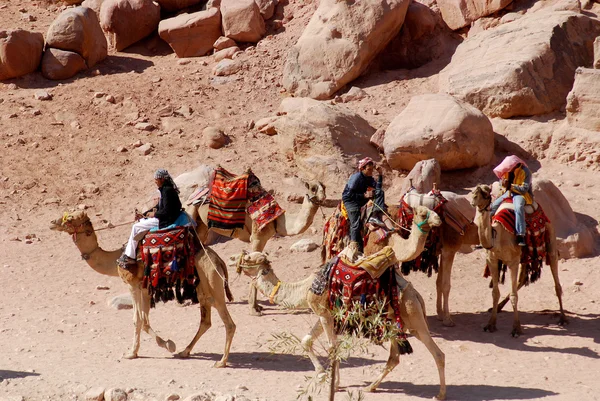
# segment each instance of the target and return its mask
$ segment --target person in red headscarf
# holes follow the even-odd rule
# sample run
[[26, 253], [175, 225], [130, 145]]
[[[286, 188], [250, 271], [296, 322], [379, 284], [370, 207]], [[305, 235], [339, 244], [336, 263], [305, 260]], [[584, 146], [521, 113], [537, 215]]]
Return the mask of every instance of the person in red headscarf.
[[[376, 167], [374, 162], [369, 156], [359, 161], [358, 166], [359, 171], [351, 175], [342, 193], [342, 199], [344, 207], [347, 213], [350, 226], [350, 239], [361, 253], [363, 251], [362, 228], [361, 213], [361, 209], [371, 198], [381, 209], [385, 209], [384, 196], [382, 185], [383, 176], [381, 166]], [[379, 175], [377, 180], [373, 179], [374, 170], [378, 171]]]

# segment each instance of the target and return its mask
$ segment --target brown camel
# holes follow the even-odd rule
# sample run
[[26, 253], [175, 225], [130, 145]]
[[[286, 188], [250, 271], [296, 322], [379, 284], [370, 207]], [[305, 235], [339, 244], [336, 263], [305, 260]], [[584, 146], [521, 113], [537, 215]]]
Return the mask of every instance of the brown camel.
[[[254, 252], [244, 256], [241, 263], [244, 273], [254, 278], [257, 288], [274, 303], [283, 305], [288, 308], [310, 308], [319, 318], [309, 333], [302, 340], [302, 344], [315, 368], [317, 374], [322, 374], [324, 370], [313, 349], [313, 342], [325, 331], [330, 349], [337, 341], [333, 319], [329, 305], [327, 288], [322, 295], [316, 295], [311, 290], [311, 286], [316, 276], [316, 272], [300, 282], [292, 283], [282, 283], [271, 268], [270, 263], [265, 255], [259, 252]], [[407, 280], [396, 269], [396, 279], [401, 291], [399, 308], [405, 331], [407, 330], [424, 344], [432, 355], [437, 365], [440, 383], [440, 389], [436, 398], [442, 400], [446, 398], [445, 371], [445, 356], [431, 337], [426, 319], [425, 304], [421, 296]], [[400, 355], [397, 341], [392, 341], [388, 360], [382, 373], [367, 387], [365, 391], [374, 392], [383, 380], [399, 363]], [[339, 384], [339, 374], [336, 374], [335, 389]], [[389, 313], [393, 316], [393, 310]]]
[[[483, 330], [493, 332], [497, 330], [496, 324], [500, 292], [498, 287], [499, 275], [499, 269], [498, 262], [500, 261], [508, 267], [510, 271], [511, 285], [510, 300], [512, 304], [514, 314], [512, 335], [516, 337], [523, 333], [518, 314], [518, 290], [520, 286], [517, 279], [521, 256], [521, 247], [517, 245], [516, 236], [506, 230], [502, 224], [496, 222], [492, 223], [490, 215], [490, 207], [492, 200], [490, 187], [486, 185], [478, 185], [471, 193], [471, 204], [476, 208], [475, 223], [478, 228], [481, 245], [486, 249], [486, 254], [487, 265], [491, 271], [493, 303], [490, 320]], [[562, 289], [558, 275], [558, 256], [555, 232], [552, 224], [547, 223], [548, 237], [546, 244], [546, 250], [549, 256], [551, 270], [555, 285], [555, 291], [559, 301], [560, 315], [559, 325], [565, 324], [567, 320], [563, 310], [562, 295]], [[524, 277], [520, 281], [522, 286], [524, 282]], [[525, 276], [522, 270], [521, 277]]]
[[[232, 238], [236, 238], [244, 242], [250, 243], [252, 251], [263, 251], [267, 243], [274, 235], [287, 236], [302, 234], [310, 227], [319, 208], [326, 199], [325, 185], [317, 181], [304, 183], [308, 192], [305, 196], [299, 213], [294, 215], [285, 213], [259, 231], [255, 231], [251, 217], [247, 213], [244, 229], [228, 230], [210, 228], [213, 232]], [[196, 230], [201, 241], [205, 243], [208, 237], [209, 230], [208, 225], [208, 204], [201, 205], [191, 205], [186, 208], [186, 212], [197, 222]], [[253, 315], [261, 315], [262, 308], [257, 302], [257, 290], [251, 281], [248, 301]]]
[[[140, 344], [140, 333], [142, 329], [153, 337], [159, 346], [166, 349], [173, 354], [177, 349], [173, 341], [169, 340], [165, 341], [154, 332], [150, 325], [149, 317], [150, 307], [150, 296], [147, 290], [142, 288], [143, 267], [140, 261], [136, 267], [125, 270], [118, 266], [116, 262], [123, 250], [106, 251], [100, 248], [92, 223], [86, 213], [82, 211], [77, 211], [72, 213], [67, 213], [62, 217], [51, 222], [50, 229], [70, 234], [82, 257], [92, 269], [101, 274], [111, 276], [119, 276], [128, 285], [133, 301], [133, 317], [135, 329], [134, 333], [133, 344], [130, 351], [123, 356], [127, 359], [137, 358]], [[225, 349], [222, 359], [215, 363], [214, 367], [226, 367], [231, 345], [236, 327], [227, 309], [225, 296], [229, 291], [227, 284], [228, 274], [226, 265], [218, 255], [210, 247], [196, 253], [195, 264], [200, 283], [196, 289], [201, 311], [200, 325], [196, 334], [188, 346], [175, 357], [187, 358], [196, 343], [200, 338], [211, 326], [211, 307], [216, 308], [225, 326], [226, 334]]]

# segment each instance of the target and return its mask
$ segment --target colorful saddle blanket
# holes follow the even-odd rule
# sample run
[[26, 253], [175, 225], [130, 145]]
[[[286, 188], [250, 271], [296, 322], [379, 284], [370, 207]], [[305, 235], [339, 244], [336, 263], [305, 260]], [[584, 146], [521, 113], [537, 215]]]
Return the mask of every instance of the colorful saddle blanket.
[[235, 176], [219, 166], [215, 171], [215, 176], [209, 200], [210, 203], [208, 213], [208, 226], [223, 229], [232, 229], [244, 227], [246, 215], [246, 206], [251, 194], [256, 186], [260, 186], [259, 180], [250, 170], [239, 176]]
[[152, 307], [158, 299], [165, 302], [176, 298], [181, 304], [186, 298], [197, 302], [195, 295], [195, 288], [197, 284], [197, 275], [195, 267], [195, 256], [199, 248], [196, 237], [188, 227], [178, 227], [174, 229], [165, 229], [147, 233], [141, 242], [140, 252], [145, 269], [144, 270], [143, 288], [147, 288], [152, 298]]
[[[395, 264], [383, 269], [378, 278], [373, 278], [367, 270], [353, 266], [342, 257], [338, 257], [336, 263], [331, 269], [328, 297], [330, 309], [334, 311], [333, 315], [336, 331], [366, 337], [378, 343], [383, 343], [385, 334], [380, 325], [373, 329], [370, 325], [359, 319], [350, 316], [364, 316], [375, 313], [380, 315], [397, 328], [397, 337], [402, 353], [411, 353], [412, 351], [404, 333], [402, 322], [400, 317], [399, 294], [395, 273]], [[394, 312], [394, 320], [387, 313], [390, 307]]]
[[285, 212], [278, 204], [270, 193], [264, 191], [261, 197], [256, 200], [248, 206], [247, 211], [256, 226], [258, 231], [262, 230], [265, 226], [285, 213]]
[[335, 256], [347, 246], [349, 242], [349, 223], [341, 202], [336, 208], [332, 215], [328, 218], [324, 225], [323, 234], [323, 251], [324, 260], [328, 260]]
[[[546, 229], [546, 224], [550, 221], [539, 204], [536, 209], [531, 213], [525, 215], [526, 223], [525, 247], [522, 247], [521, 256], [521, 264], [526, 267], [526, 283], [534, 282], [540, 277], [544, 259], [549, 265], [549, 255], [546, 249], [546, 245], [549, 233]], [[492, 218], [492, 222], [496, 221], [501, 224], [505, 229], [514, 235], [516, 233], [515, 224], [516, 220], [514, 210], [506, 208], [499, 208], [499, 210]], [[512, 199], [508, 198], [502, 203], [512, 203]]]

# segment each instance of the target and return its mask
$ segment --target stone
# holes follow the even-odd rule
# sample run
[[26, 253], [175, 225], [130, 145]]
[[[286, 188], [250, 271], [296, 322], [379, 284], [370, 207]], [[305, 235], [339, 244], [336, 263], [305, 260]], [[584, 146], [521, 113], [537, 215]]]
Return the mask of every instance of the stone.
[[292, 47], [288, 53], [283, 72], [283, 86], [288, 92], [297, 96], [306, 96], [316, 99], [328, 99], [338, 90], [361, 75], [373, 60], [399, 32], [403, 24], [410, 0], [375, 0], [356, 2], [351, 2], [332, 0], [322, 0], [296, 44]]
[[218, 62], [224, 59], [232, 59], [234, 55], [238, 52], [240, 52], [240, 49], [236, 46], [234, 47], [230, 47], [219, 51], [214, 54], [214, 62]]
[[180, 197], [182, 202], [195, 192], [198, 188], [211, 186], [214, 173], [214, 168], [209, 165], [202, 164], [193, 170], [182, 174], [173, 179], [180, 190]]
[[567, 102], [566, 109], [568, 122], [572, 126], [593, 131], [600, 131], [600, 69], [580, 68], [576, 70], [575, 77], [575, 81], [572, 89], [567, 96]]
[[274, 127], [274, 123], [277, 119], [277, 117], [268, 117], [261, 119], [256, 122], [255, 127], [258, 131], [267, 135], [275, 135], [277, 134], [277, 130], [275, 126]]
[[133, 307], [133, 303], [130, 293], [125, 293], [127, 294], [122, 294], [114, 297], [107, 302], [108, 306], [115, 309], [119, 310], [128, 309], [132, 309]]
[[100, 13], [101, 6], [104, 0], [84, 0], [81, 4], [82, 7], [86, 7], [92, 9], [96, 14], [99, 17]]
[[290, 248], [291, 251], [300, 252], [310, 252], [320, 247], [314, 241], [310, 239], [301, 239], [293, 244]]
[[[490, 120], [481, 112], [469, 104], [447, 94], [428, 94], [413, 97], [405, 109], [393, 119], [386, 130], [383, 143], [384, 153], [388, 163], [392, 169], [411, 170], [418, 161], [434, 158], [440, 163], [442, 171], [484, 166], [491, 162], [494, 154], [494, 132]], [[424, 115], [429, 117], [424, 119]]]
[[596, 69], [600, 69], [600, 36], [594, 40], [593, 49], [594, 55], [593, 68]]
[[53, 21], [48, 30], [46, 36], [46, 48], [54, 48], [79, 54], [85, 61], [88, 68], [92, 67], [107, 57], [107, 42], [99, 22], [97, 15], [91, 8], [81, 7], [67, 8]]
[[137, 148], [136, 149], [137, 152], [145, 156], [146, 155], [150, 154], [153, 150], [153, 148], [152, 144], [148, 143], [145, 144]]
[[266, 31], [265, 25], [258, 6], [254, 0], [221, 0], [221, 7], [223, 30], [224, 35], [238, 42], [249, 42], [253, 43], [257, 42], [262, 38]]
[[35, 33], [20, 29], [14, 30], [0, 30], [0, 80], [5, 80], [22, 76], [32, 72], [36, 70], [40, 64], [44, 43], [44, 36], [40, 33]]
[[160, 21], [160, 6], [152, 0], [104, 0], [101, 7], [100, 14], [100, 24], [103, 30], [109, 34], [110, 45], [118, 51], [121, 51], [156, 31]]
[[178, 394], [172, 393], [174, 394], [169, 394], [165, 397], [165, 401], [176, 401], [180, 399], [181, 398]]
[[370, 140], [370, 144], [377, 148], [379, 151], [383, 151], [383, 141], [385, 137], [385, 129], [380, 128], [371, 136]]
[[138, 130], [145, 131], [152, 131], [156, 129], [156, 127], [151, 123], [144, 122], [140, 122], [135, 124], [134, 128]]
[[44, 101], [48, 101], [52, 100], [53, 96], [53, 95], [44, 90], [39, 90], [34, 93], [34, 98], [37, 100]]
[[582, 286], [583, 284], [584, 283], [580, 280], [577, 279], [573, 281], [573, 285], [578, 286]]
[[215, 397], [216, 397], [214, 393], [212, 392], [206, 391], [199, 393], [193, 394], [185, 398], [184, 401], [214, 401]]
[[592, 64], [592, 41], [600, 32], [600, 21], [581, 14], [566, 11], [550, 12], [540, 11], [523, 17], [513, 22], [487, 30], [467, 39], [458, 46], [450, 62], [439, 74], [440, 91], [448, 93], [470, 103], [490, 117], [510, 118], [516, 116], [529, 116], [545, 114], [559, 110], [565, 105], [567, 95], [572, 87], [577, 66]]
[[161, 38], [166, 41], [175, 52], [178, 57], [191, 57], [204, 56], [212, 50], [215, 42], [221, 35], [221, 15], [219, 9], [215, 8], [190, 14], [184, 13], [172, 18], [162, 20], [159, 24], [158, 31]]
[[217, 50], [217, 51], [236, 46], [236, 42], [232, 39], [224, 36], [220, 36], [215, 42], [213, 45], [214, 49]]
[[223, 59], [214, 66], [213, 70], [213, 74], [217, 76], [228, 76], [236, 73], [241, 70], [242, 66], [241, 62], [237, 60]]
[[254, 0], [258, 6], [260, 13], [265, 21], [269, 20], [274, 15], [275, 9], [278, 3], [278, 0]]
[[127, 394], [124, 390], [117, 388], [110, 388], [112, 389], [107, 389], [104, 393], [104, 397], [105, 401], [127, 401]]
[[443, 19], [451, 30], [456, 30], [469, 25], [480, 18], [490, 15], [501, 10], [513, 2], [513, 0], [437, 0], [437, 4]]
[[61, 50], [53, 48], [48, 48], [44, 53], [42, 60], [42, 66], [41, 71], [43, 76], [48, 79], [55, 80], [62, 80], [70, 78], [87, 68], [87, 66], [84, 58], [76, 52]]
[[219, 149], [228, 144], [230, 139], [219, 129], [215, 127], [206, 127], [203, 131], [202, 135], [204, 140], [208, 147], [215, 149]]
[[104, 399], [104, 395], [105, 389], [102, 387], [94, 387], [90, 389], [84, 394], [84, 399], [87, 401], [103, 401]]
[[352, 86], [348, 92], [340, 96], [340, 99], [342, 103], [346, 103], [352, 101], [364, 99], [368, 95], [365, 91], [360, 88]]

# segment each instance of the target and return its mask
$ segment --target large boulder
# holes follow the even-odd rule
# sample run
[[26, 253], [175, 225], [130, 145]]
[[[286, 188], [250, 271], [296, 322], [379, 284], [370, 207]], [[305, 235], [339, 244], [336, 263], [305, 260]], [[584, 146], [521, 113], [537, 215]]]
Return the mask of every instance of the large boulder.
[[80, 6], [80, 7], [66, 9], [53, 21], [48, 30], [46, 37], [46, 47], [48, 47], [78, 53], [86, 62], [88, 68], [90, 68], [107, 57], [107, 42], [99, 23], [98, 17], [92, 9]]
[[190, 14], [181, 14], [173, 18], [162, 20], [159, 24], [158, 30], [160, 37], [168, 43], [175, 52], [178, 57], [189, 57], [204, 56], [213, 49], [213, 45], [217, 39], [221, 36], [221, 16], [218, 8], [211, 8], [210, 9]]
[[118, 52], [146, 37], [156, 30], [160, 21], [160, 6], [152, 0], [105, 0], [102, 4], [100, 14], [100, 23], [103, 30], [108, 33], [111, 44]]
[[262, 16], [265, 21], [270, 19], [274, 14], [275, 9], [278, 3], [278, 0], [255, 0], [255, 1], [259, 8], [260, 12]]
[[99, 17], [100, 13], [101, 6], [104, 0], [84, 0], [81, 4], [81, 6], [89, 8], [93, 10]]
[[71, 78], [79, 72], [88, 69], [85, 60], [78, 54], [79, 53], [52, 48], [48, 48], [44, 53], [41, 70], [44, 77], [48, 79], [57, 80], [61, 80]]
[[409, 5], [411, 0], [367, 0], [350, 2], [333, 0], [322, 0], [300, 38], [288, 53], [283, 75], [283, 85], [289, 92], [299, 96], [306, 96], [318, 99], [325, 99], [330, 97], [339, 89], [356, 78], [365, 71], [369, 64], [401, 29]]
[[170, 12], [178, 11], [188, 7], [193, 6], [200, 3], [203, 0], [155, 0], [160, 6], [162, 10]]
[[579, 66], [591, 65], [593, 59], [592, 46], [594, 38], [600, 33], [600, 21], [572, 12], [563, 11], [559, 12], [538, 12], [470, 37], [458, 46], [451, 62], [439, 74], [440, 90], [467, 101], [491, 117], [509, 118], [515, 116], [527, 116], [543, 114], [558, 110], [565, 104], [566, 97], [573, 85], [575, 69]]
[[570, 125], [580, 128], [596, 131], [600, 131], [600, 70], [596, 69], [578, 68], [575, 75], [575, 81], [572, 89], [567, 98], [567, 104], [566, 108], [568, 121]]
[[539, 203], [547, 216], [553, 224], [557, 237], [559, 256], [565, 259], [586, 257], [594, 255], [594, 239], [590, 229], [583, 224], [579, 222], [568, 201], [557, 186], [551, 180], [534, 180], [533, 185], [534, 195], [535, 201]]
[[220, 7], [222, 15], [223, 34], [237, 42], [257, 42], [262, 38], [266, 31], [264, 21], [261, 15], [259, 7], [254, 0], [222, 0]]
[[14, 30], [0, 30], [0, 80], [4, 80], [21, 76], [35, 71], [39, 66], [42, 55], [44, 43], [44, 39], [42, 34], [18, 29]]
[[486, 116], [474, 107], [452, 96], [445, 94], [427, 94], [413, 97], [405, 109], [387, 126], [383, 143], [384, 153], [389, 164], [393, 169], [411, 170], [418, 161], [434, 158], [439, 162], [442, 170], [451, 170], [483, 166], [490, 162], [494, 153], [494, 134], [491, 122]]
[[492, 14], [504, 8], [512, 2], [512, 0], [437, 0], [437, 4], [441, 13], [443, 19], [450, 29], [455, 30], [469, 25], [478, 19]]
[[339, 105], [333, 105], [307, 98], [285, 98], [280, 105], [279, 112], [280, 116], [272, 119], [272, 124], [276, 132], [275, 138], [278, 143], [281, 153], [294, 162], [305, 174], [328, 184], [342, 187], [349, 175], [356, 171], [356, 164], [358, 159], [367, 156], [379, 159], [376, 149], [370, 145], [369, 140], [375, 129], [363, 118], [347, 108]]

